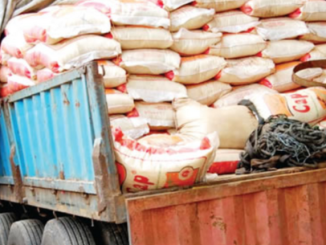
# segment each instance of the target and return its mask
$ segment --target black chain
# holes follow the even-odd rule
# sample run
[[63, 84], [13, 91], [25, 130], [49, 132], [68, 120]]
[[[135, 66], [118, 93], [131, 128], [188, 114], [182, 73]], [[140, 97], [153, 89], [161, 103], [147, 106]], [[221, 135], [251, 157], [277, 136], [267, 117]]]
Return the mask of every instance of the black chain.
[[245, 152], [241, 156], [241, 160], [238, 166], [237, 174], [267, 171], [274, 170], [278, 168], [291, 167], [297, 166], [316, 167], [318, 162], [326, 159], [326, 130], [321, 130], [317, 127], [312, 127], [308, 124], [295, 120], [289, 119], [285, 116], [272, 116], [258, 127], [250, 136], [245, 148]]

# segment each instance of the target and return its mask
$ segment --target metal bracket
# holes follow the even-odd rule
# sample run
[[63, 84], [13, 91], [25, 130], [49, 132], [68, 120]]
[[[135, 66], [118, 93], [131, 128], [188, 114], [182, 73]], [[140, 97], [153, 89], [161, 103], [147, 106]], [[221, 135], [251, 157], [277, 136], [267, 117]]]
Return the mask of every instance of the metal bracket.
[[107, 168], [106, 159], [101, 150], [102, 142], [102, 138], [98, 138], [96, 139], [95, 139], [92, 157], [93, 159], [93, 165], [95, 177], [95, 187], [98, 199], [98, 210], [99, 214], [106, 210], [106, 209], [108, 205], [108, 201], [111, 195], [108, 169]]
[[24, 199], [23, 188], [23, 183], [20, 170], [20, 167], [15, 164], [14, 161], [14, 157], [16, 152], [16, 148], [15, 145], [12, 145], [11, 147], [10, 160], [11, 168], [13, 176], [14, 182], [14, 190], [15, 200], [20, 203], [23, 203]]

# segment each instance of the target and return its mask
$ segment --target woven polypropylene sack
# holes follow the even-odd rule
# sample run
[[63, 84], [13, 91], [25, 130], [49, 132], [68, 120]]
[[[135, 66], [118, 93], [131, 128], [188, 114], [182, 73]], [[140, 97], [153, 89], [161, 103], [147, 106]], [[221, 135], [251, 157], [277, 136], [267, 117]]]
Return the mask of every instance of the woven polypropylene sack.
[[220, 56], [226, 58], [238, 58], [255, 55], [260, 52], [266, 47], [266, 43], [263, 38], [257, 35], [246, 33], [244, 34], [238, 34], [224, 35], [221, 42], [215, 45], [211, 45], [207, 53], [213, 55]]
[[[215, 152], [218, 145], [218, 139], [215, 134], [205, 136], [201, 139], [190, 142], [181, 142], [177, 145], [167, 146], [163, 147], [159, 146], [154, 146], [138, 141], [133, 140], [124, 135], [119, 129], [114, 129], [113, 134], [114, 150], [117, 168], [119, 175], [120, 183], [122, 187], [122, 191], [127, 193], [157, 189], [167, 188], [175, 186], [191, 186], [203, 180], [207, 170], [213, 161], [215, 156]], [[162, 137], [162, 135], [154, 135], [148, 137]], [[170, 137], [176, 138], [176, 136], [163, 136]]]
[[247, 58], [237, 59], [227, 61], [227, 66], [223, 69], [219, 75], [218, 81], [234, 85], [243, 85], [253, 83], [259, 81], [263, 78], [269, 75], [275, 71], [275, 66], [272, 60], [264, 58], [256, 57], [251, 57]]
[[237, 33], [246, 31], [252, 28], [253, 28], [259, 24], [259, 18], [249, 16], [240, 11], [235, 10], [237, 11], [232, 11], [221, 13], [217, 13], [212, 20], [203, 27], [206, 31], [216, 32]]

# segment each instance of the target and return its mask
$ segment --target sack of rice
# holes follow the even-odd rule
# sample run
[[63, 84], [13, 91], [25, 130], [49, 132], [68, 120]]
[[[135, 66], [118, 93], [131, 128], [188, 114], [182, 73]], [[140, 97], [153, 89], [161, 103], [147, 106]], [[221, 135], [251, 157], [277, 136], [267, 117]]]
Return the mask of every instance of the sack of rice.
[[180, 68], [170, 72], [166, 74], [169, 79], [180, 83], [187, 84], [197, 84], [211, 79], [217, 75], [225, 66], [227, 62], [223, 58], [215, 56], [209, 55], [196, 55], [198, 56], [187, 57], [181, 58], [181, 64]]
[[179, 133], [185, 137], [188, 137], [188, 140], [199, 139], [208, 133], [217, 132], [220, 140], [220, 148], [225, 149], [244, 149], [246, 142], [250, 135], [258, 126], [258, 122], [256, 118], [248, 108], [244, 106], [233, 106], [215, 109], [207, 107], [189, 99], [178, 99], [173, 104], [176, 111], [176, 127]]
[[228, 93], [216, 101], [213, 106], [215, 108], [225, 107], [234, 105], [238, 105], [239, 102], [243, 100], [247, 100], [256, 95], [261, 95], [266, 93], [277, 94], [277, 91], [274, 90], [259, 84], [250, 84], [250, 85], [235, 87], [233, 89], [230, 93]]
[[13, 57], [19, 58], [23, 58], [27, 50], [28, 50], [33, 47], [32, 45], [27, 43], [22, 33], [19, 33], [15, 34], [9, 35], [5, 37], [4, 38], [1, 43], [1, 50], [6, 53], [12, 56]]
[[318, 67], [314, 68], [309, 68], [298, 71], [296, 74], [297, 75], [302, 78], [308, 80], [313, 80], [322, 76], [324, 72], [325, 71], [321, 68]]
[[71, 39], [70, 39], [55, 45], [47, 45], [43, 43], [38, 44], [27, 52], [25, 56], [26, 61], [33, 67], [41, 68], [46, 67], [57, 73], [62, 71], [81, 66], [93, 60], [111, 58], [118, 56], [121, 52], [121, 48], [119, 43], [112, 39], [95, 35], [85, 35]]
[[6, 66], [8, 61], [12, 56], [4, 52], [0, 49], [0, 64], [4, 66]]
[[127, 113], [133, 110], [134, 106], [135, 107], [133, 99], [128, 94], [124, 94], [116, 90], [112, 89], [106, 89], [105, 91], [106, 95], [106, 99], [108, 107], [109, 114], [120, 114]]
[[86, 34], [102, 34], [110, 32], [111, 28], [110, 19], [104, 14], [95, 9], [82, 7], [65, 5], [54, 11], [40, 15], [36, 18], [34, 23], [24, 28], [24, 35], [27, 42], [44, 42], [48, 44], [54, 44], [63, 39], [67, 39]]
[[132, 112], [127, 115], [129, 117], [140, 117], [146, 120], [151, 130], [165, 130], [173, 128], [175, 128], [175, 112], [173, 109], [172, 105], [169, 103], [153, 103], [139, 102], [135, 102], [135, 107], [136, 107]]
[[37, 83], [41, 83], [49, 80], [55, 77], [58, 74], [53, 73], [50, 69], [46, 68], [45, 68], [41, 70], [38, 70], [36, 74], [37, 79]]
[[259, 24], [259, 18], [249, 16], [240, 11], [236, 10], [237, 11], [232, 11], [221, 13], [216, 14], [212, 20], [206, 24], [203, 28], [205, 31], [216, 32], [237, 33], [243, 32], [255, 27]]
[[178, 32], [174, 33], [172, 33], [173, 41], [173, 45], [169, 48], [183, 56], [196, 55], [203, 53], [212, 45], [216, 44], [217, 43], [221, 40], [222, 34], [220, 33], [211, 33], [203, 31], [198, 30], [192, 31], [190, 31], [184, 28], [181, 28]]
[[138, 100], [142, 100], [146, 102], [155, 103], [168, 101], [172, 101], [176, 98], [187, 97], [187, 91], [184, 85], [171, 81], [165, 77], [155, 76], [133, 76], [133, 75], [128, 78], [128, 82], [126, 86], [127, 92], [133, 99]]
[[244, 152], [243, 150], [225, 149], [217, 149], [214, 161], [210, 167], [208, 171], [208, 173], [215, 173], [219, 175], [226, 174], [231, 174], [236, 172], [237, 166], [240, 161], [240, 154]]
[[228, 84], [223, 83], [216, 81], [212, 80], [214, 81], [210, 81], [194, 85], [188, 85], [187, 88], [188, 97], [204, 105], [208, 105], [208, 106], [212, 104], [217, 100], [232, 90], [232, 87]]
[[316, 45], [314, 49], [312, 51], [308, 53], [300, 59], [303, 62], [312, 60], [325, 59], [326, 59], [326, 44], [322, 44], [320, 45]]
[[219, 75], [218, 81], [234, 85], [242, 85], [252, 83], [259, 81], [263, 78], [271, 74], [275, 71], [275, 66], [272, 60], [264, 58], [256, 57], [248, 57], [250, 58], [245, 58], [232, 60], [228, 60], [227, 65], [222, 71]]
[[311, 1], [305, 1], [305, 4], [290, 15], [290, 17], [296, 19], [306, 21], [326, 21], [326, 1], [315, 1], [309, 0]]
[[294, 67], [302, 62], [289, 62], [291, 63], [286, 63], [279, 65], [276, 66], [276, 72], [273, 74], [263, 79], [260, 83], [261, 84], [273, 89], [279, 92], [284, 92], [296, 89], [300, 87], [301, 86], [297, 84], [292, 81], [292, 76]]
[[151, 48], [164, 49], [168, 48], [173, 44], [173, 40], [171, 35], [169, 31], [164, 29], [160, 29], [151, 27], [145, 27], [129, 26], [127, 27], [116, 27], [112, 28], [111, 33], [114, 39], [121, 44], [122, 49], [134, 49]]
[[24, 76], [21, 76], [13, 74], [13, 75], [8, 77], [8, 89], [10, 94], [12, 94], [21, 90], [27, 88], [36, 84], [36, 82]]
[[315, 124], [321, 120], [326, 116], [326, 89], [321, 87], [313, 87], [306, 89], [298, 90], [294, 93], [280, 94], [265, 94], [262, 96], [256, 96], [250, 99], [254, 104], [260, 116], [266, 119], [272, 115], [286, 115], [291, 119], [295, 119], [306, 123]]
[[310, 32], [309, 33], [302, 36], [299, 38], [302, 40], [310, 41], [314, 43], [322, 43], [326, 42], [326, 22], [313, 22], [311, 23], [307, 23], [308, 28]]
[[222, 12], [239, 8], [248, 0], [196, 0], [191, 4], [197, 7], [208, 8], [212, 8], [217, 12]]
[[127, 75], [125, 70], [109, 61], [105, 60], [99, 60], [101, 61], [97, 61], [99, 70], [99, 74], [103, 76], [103, 80], [105, 88], [113, 88], [117, 87], [122, 84], [126, 83], [127, 79]]
[[0, 82], [3, 83], [7, 83], [8, 79], [9, 76], [13, 75], [11, 70], [6, 66], [1, 66], [0, 64]]
[[[113, 131], [114, 150], [117, 169], [121, 186], [124, 193], [133, 193], [139, 191], [167, 188], [175, 186], [191, 186], [204, 180], [207, 171], [214, 159], [218, 141], [216, 134], [212, 134], [191, 142], [186, 142], [178, 139], [179, 143], [175, 145], [159, 146], [151, 145], [140, 141], [136, 141], [124, 135], [120, 129], [116, 128]], [[168, 136], [163, 136], [165, 140], [170, 137], [176, 139], [176, 136]], [[153, 135], [148, 137], [157, 137], [161, 138], [163, 135]]]
[[234, 34], [224, 35], [221, 42], [215, 45], [211, 45], [207, 53], [208, 54], [220, 56], [226, 58], [238, 58], [255, 55], [260, 52], [266, 47], [266, 43], [263, 38], [258, 35], [250, 34], [247, 33], [243, 34]]
[[267, 48], [260, 53], [259, 56], [272, 59], [275, 63], [280, 63], [298, 60], [306, 54], [310, 52], [314, 47], [314, 44], [310, 42], [305, 41], [293, 40], [281, 40], [279, 41], [272, 41], [267, 44]]
[[260, 35], [266, 40], [274, 41], [284, 39], [295, 38], [302, 35], [309, 33], [309, 31], [305, 23], [305, 22], [288, 18], [273, 18], [269, 19], [261, 20], [260, 24], [256, 28], [259, 35]]
[[212, 20], [215, 13], [216, 12], [212, 9], [198, 8], [190, 6], [185, 6], [170, 13], [171, 24], [170, 29], [171, 32], [175, 32], [182, 28], [185, 28], [189, 30], [199, 29]]
[[18, 59], [18, 58], [13, 57], [8, 60], [8, 67], [12, 72], [13, 73], [17, 75], [24, 76], [30, 79], [35, 80], [36, 80], [37, 77], [36, 70], [29, 65], [26, 60], [22, 59]]
[[162, 0], [163, 4], [163, 8], [167, 10], [168, 11], [172, 11], [177, 9], [194, 1], [192, 0]]
[[316, 77], [313, 79], [311, 79], [315, 82], [326, 84], [326, 70], [323, 70], [321, 75], [317, 77]]
[[123, 51], [121, 56], [115, 59], [113, 62], [123, 68], [132, 74], [152, 74], [154, 75], [163, 74], [172, 70], [179, 68], [180, 64], [180, 55], [174, 51], [168, 50], [144, 49], [140, 49], [136, 50], [131, 50]]
[[77, 5], [87, 7], [92, 7], [105, 14], [109, 16], [112, 22], [116, 25], [138, 25], [169, 28], [170, 24], [169, 13], [152, 2], [144, 0], [144, 1], [139, 0], [117, 1], [88, 0], [77, 3]]
[[252, 16], [260, 17], [264, 18], [282, 16], [292, 13], [294, 11], [304, 5], [305, 0], [267, 0], [269, 1], [263, 0], [250, 0], [241, 7], [241, 10], [245, 13]]
[[137, 139], [149, 133], [150, 131], [146, 120], [142, 118], [130, 118], [120, 115], [116, 115], [114, 116], [110, 116], [110, 125], [116, 128], [120, 128], [125, 135], [133, 139]]

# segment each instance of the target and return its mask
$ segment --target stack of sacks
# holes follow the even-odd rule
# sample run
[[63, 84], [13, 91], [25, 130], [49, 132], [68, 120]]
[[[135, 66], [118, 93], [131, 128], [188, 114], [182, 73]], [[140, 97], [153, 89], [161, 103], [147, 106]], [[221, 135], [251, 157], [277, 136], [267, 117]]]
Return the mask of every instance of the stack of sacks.
[[[135, 147], [156, 152], [163, 149], [152, 149], [147, 146], [166, 147], [173, 152], [175, 146], [184, 147], [190, 142], [206, 142], [204, 138], [209, 138], [210, 146], [217, 145], [211, 133], [217, 132], [220, 140], [219, 149], [216, 154], [199, 152], [215, 158], [213, 166], [199, 166], [200, 171], [209, 168], [211, 173], [234, 173], [236, 164], [250, 134], [257, 126], [259, 116], [263, 118], [271, 114], [266, 112], [270, 104], [259, 107], [257, 103], [267, 103], [263, 98], [269, 98], [269, 102], [284, 101], [289, 98], [282, 94], [300, 88], [292, 80], [292, 69], [302, 61], [326, 58], [325, 1], [286, 0], [149, 0], [122, 1], [83, 0], [72, 6], [56, 6], [47, 8], [37, 13], [19, 16], [10, 21], [6, 29], [6, 36], [1, 45], [1, 61], [5, 70], [10, 71], [4, 81], [21, 87], [13, 86], [12, 92], [27, 86], [48, 80], [63, 72], [82, 65], [91, 60], [97, 60], [100, 73], [103, 77], [111, 123], [115, 129], [120, 128], [114, 135], [116, 150], [127, 150], [122, 143], [126, 140]], [[308, 79], [322, 81], [326, 76], [326, 72], [314, 70], [302, 72], [302, 76]], [[118, 165], [121, 178], [133, 167], [129, 160]], [[250, 100], [258, 107], [254, 113], [244, 106], [237, 106], [242, 100]], [[134, 191], [137, 180], [129, 176], [126, 183], [131, 182], [123, 189]], [[186, 168], [193, 181], [170, 180], [177, 185], [187, 185], [195, 182], [191, 171]], [[302, 94], [312, 96], [312, 103], [323, 91], [309, 91]], [[298, 119], [315, 123], [323, 118], [311, 116], [306, 120], [300, 115]], [[147, 174], [142, 183], [155, 183]], [[157, 183], [156, 188], [161, 188], [165, 184]], [[117, 156], [122, 162], [127, 160], [121, 156]], [[279, 112], [272, 109], [272, 114]], [[227, 170], [222, 166], [230, 166]]]
[[7, 79], [9, 92], [13, 93], [22, 89], [53, 78], [55, 75], [82, 65], [94, 59], [108, 59], [113, 58], [121, 54], [121, 47], [118, 42], [105, 35], [111, 31], [111, 23], [108, 17], [95, 9], [88, 9], [84, 7], [66, 5], [46, 8], [38, 13], [21, 15], [14, 18], [9, 22], [5, 30], [6, 35], [1, 44], [1, 64], [11, 69], [12, 75]]

